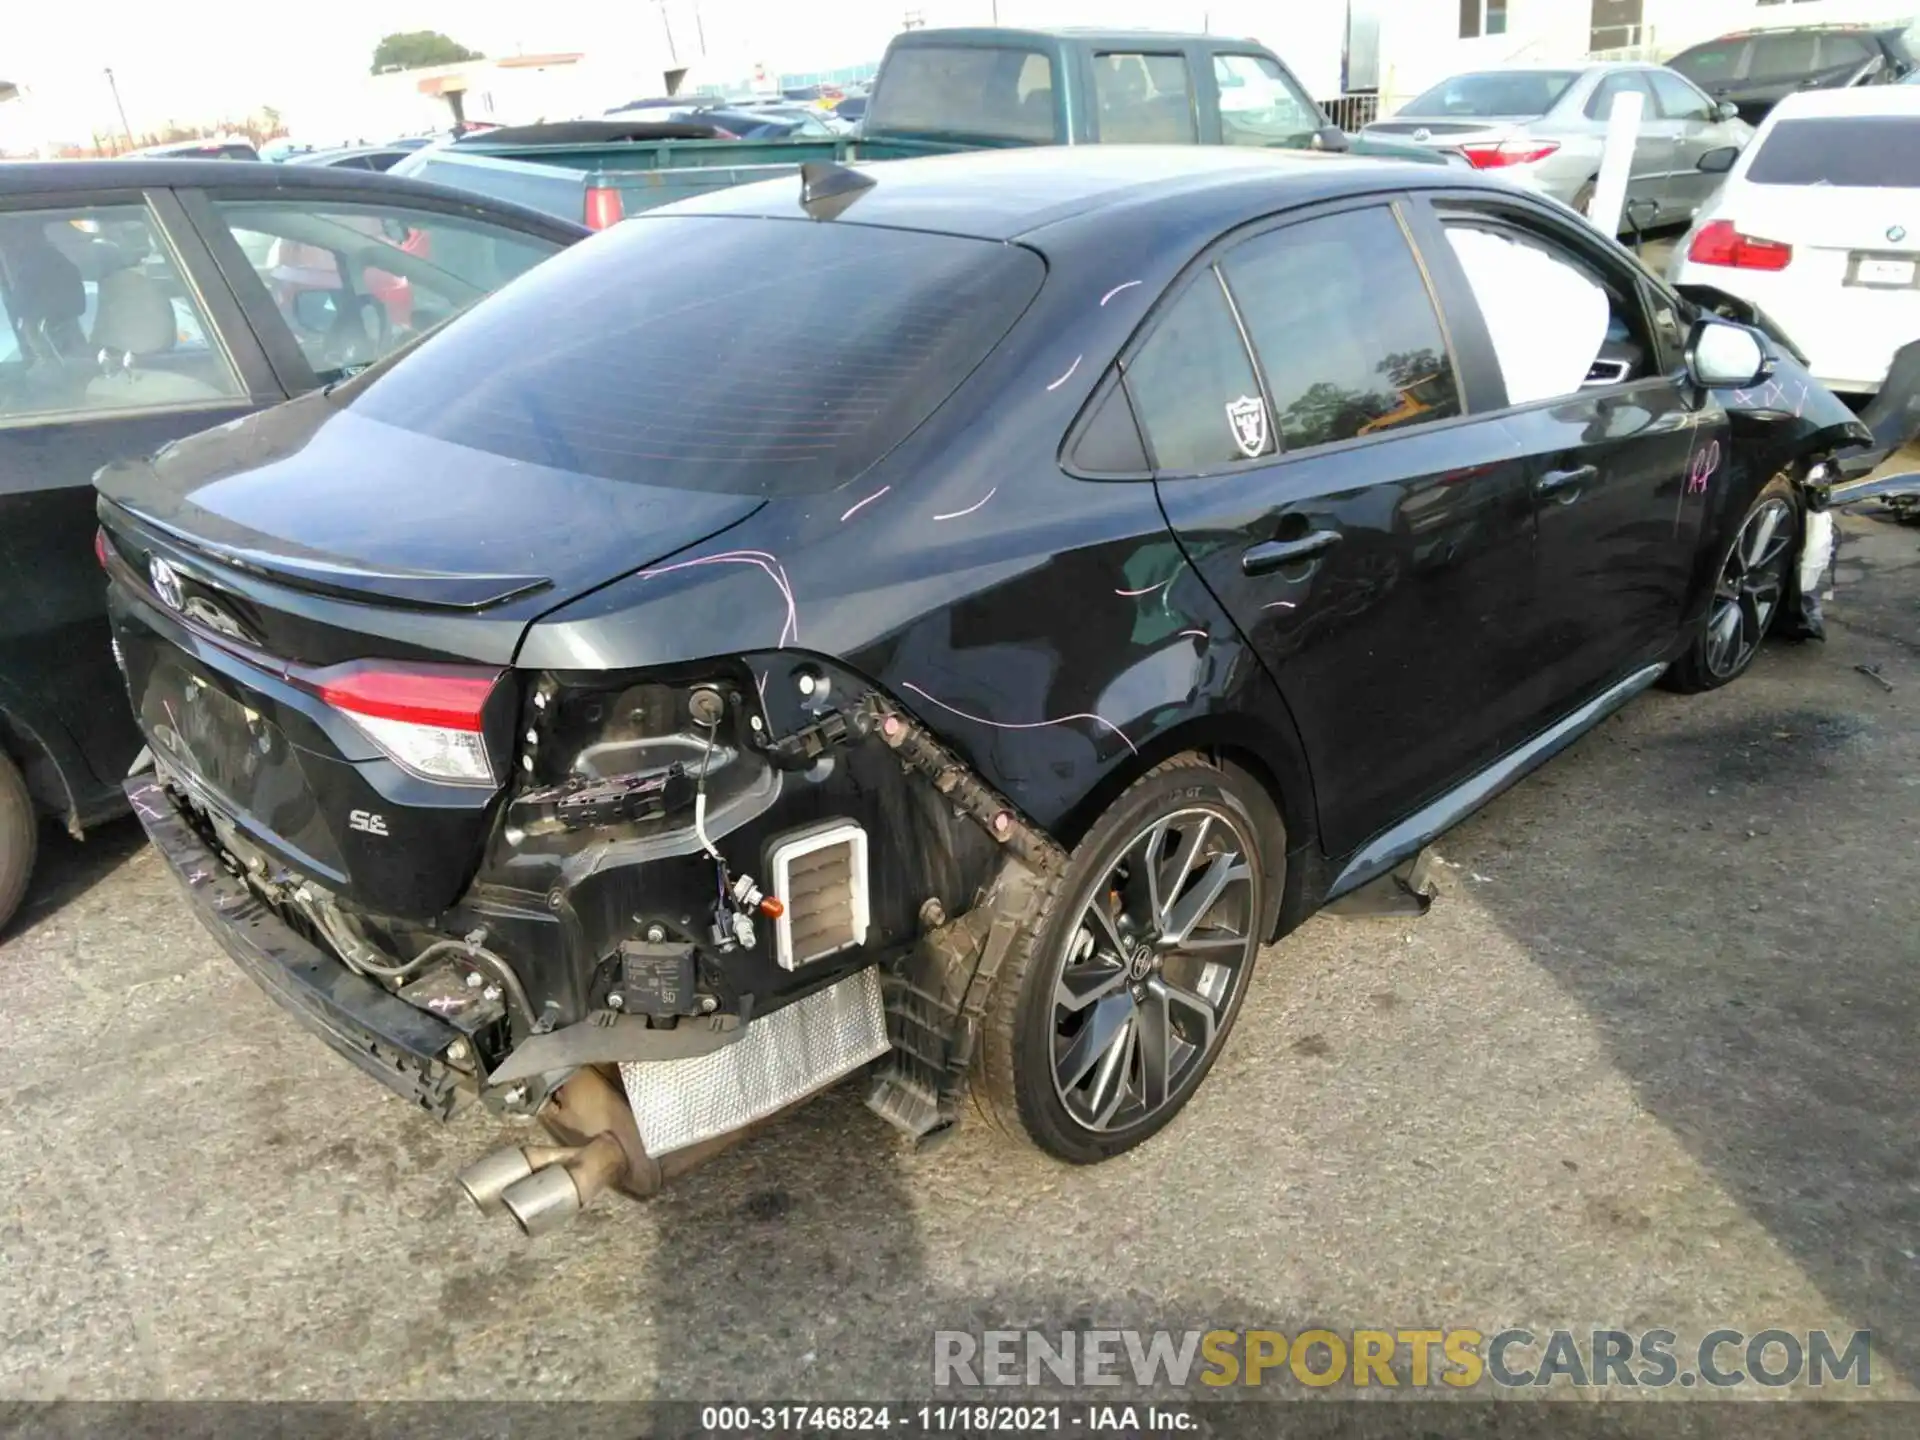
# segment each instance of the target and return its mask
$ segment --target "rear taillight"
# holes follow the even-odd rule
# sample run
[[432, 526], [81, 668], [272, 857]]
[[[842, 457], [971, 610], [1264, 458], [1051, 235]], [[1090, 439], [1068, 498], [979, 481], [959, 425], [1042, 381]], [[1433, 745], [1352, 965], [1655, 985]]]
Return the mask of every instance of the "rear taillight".
[[1695, 234], [1688, 251], [1689, 262], [1762, 271], [1782, 271], [1790, 265], [1793, 255], [1792, 245], [1743, 235], [1731, 221], [1722, 219], [1709, 222]]
[[498, 784], [484, 738], [484, 711], [502, 672], [441, 665], [354, 662], [306, 674], [302, 681], [404, 769], [424, 778], [463, 784]]
[[97, 561], [102, 569], [107, 569], [110, 558], [110, 544], [103, 527], [97, 527], [94, 543], [94, 551]]
[[1471, 144], [1462, 146], [1461, 151], [1475, 169], [1496, 169], [1537, 162], [1555, 153], [1560, 147], [1557, 142], [1533, 140], [1510, 140], [1496, 144]]
[[584, 226], [593, 230], [604, 230], [618, 224], [624, 217], [624, 207], [621, 192], [616, 188], [604, 186], [594, 186], [586, 189]]

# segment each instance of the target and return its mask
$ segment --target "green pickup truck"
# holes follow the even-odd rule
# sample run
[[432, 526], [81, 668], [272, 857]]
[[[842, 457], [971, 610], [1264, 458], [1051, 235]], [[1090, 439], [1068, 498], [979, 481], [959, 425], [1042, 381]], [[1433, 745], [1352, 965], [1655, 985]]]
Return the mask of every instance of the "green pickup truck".
[[607, 123], [601, 139], [590, 122], [485, 134], [415, 152], [392, 171], [484, 194], [601, 228], [637, 212], [702, 192], [793, 173], [806, 162], [854, 163], [994, 147], [1091, 143], [1210, 144], [1322, 149], [1445, 164], [1450, 158], [1429, 148], [1349, 136], [1331, 124], [1276, 55], [1256, 43], [1215, 36], [1071, 29], [1032, 30], [999, 28], [914, 29], [892, 40], [875, 81], [861, 135], [827, 140], [746, 141], [653, 137], [664, 128]]

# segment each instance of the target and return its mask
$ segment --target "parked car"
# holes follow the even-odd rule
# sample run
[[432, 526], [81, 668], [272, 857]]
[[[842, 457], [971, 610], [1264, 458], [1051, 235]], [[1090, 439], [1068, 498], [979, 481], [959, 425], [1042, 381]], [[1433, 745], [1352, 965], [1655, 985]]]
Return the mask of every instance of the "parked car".
[[126, 152], [123, 158], [191, 160], [208, 159], [258, 161], [262, 158], [258, 149], [244, 137], [199, 138], [144, 147]]
[[121, 454], [139, 454], [352, 374], [584, 234], [550, 217], [388, 177], [322, 168], [141, 160], [0, 166], [0, 928], [22, 899], [35, 856], [37, 816], [54, 816], [76, 833], [125, 809], [120, 783], [141, 744], [130, 712], [116, 697], [101, 582], [92, 553], [93, 472]]
[[1720, 102], [1733, 103], [1746, 121], [1757, 125], [1774, 105], [1791, 94], [1806, 90], [1837, 89], [1899, 81], [1913, 73], [1920, 58], [1920, 25], [1862, 23], [1767, 29], [1735, 33], [1684, 50], [1666, 62]]
[[[115, 638], [156, 769], [130, 782], [135, 806], [194, 907], [239, 964], [364, 1068], [436, 1115], [473, 1090], [502, 1112], [539, 1115], [574, 1150], [507, 1151], [466, 1172], [472, 1195], [543, 1231], [609, 1185], [644, 1194], [757, 1119], [872, 1061], [872, 1106], [913, 1135], [953, 1124], [968, 1081], [1009, 1131], [1069, 1161], [1099, 1161], [1147, 1140], [1181, 1109], [1223, 1049], [1260, 948], [1337, 895], [1367, 901], [1426, 843], [1655, 681], [1705, 691], [1741, 675], [1794, 583], [1801, 479], [1862, 427], [1759, 331], [1706, 316], [1557, 204], [1464, 171], [1189, 146], [988, 152], [746, 186], [642, 217], [552, 261], [386, 366], [100, 477]], [[823, 333], [838, 336], [833, 365], [793, 366]], [[726, 354], [689, 385], [687, 355]]]
[[1723, 187], [1674, 250], [1669, 272], [1677, 282], [1711, 285], [1747, 300], [1773, 317], [1805, 353], [1815, 377], [1836, 391], [1864, 395], [1878, 392], [1898, 349], [1920, 338], [1920, 93], [1901, 85], [1791, 95], [1773, 109], [1745, 153], [1709, 158], [1725, 170]]
[[1349, 137], [1329, 121], [1277, 56], [1251, 41], [1215, 36], [1079, 29], [1035, 30], [984, 27], [912, 30], [895, 37], [882, 61], [859, 137], [659, 145], [618, 139], [602, 143], [520, 145], [507, 134], [407, 158], [395, 171], [514, 200], [601, 228], [642, 210], [712, 190], [796, 173], [804, 165], [897, 159], [1021, 145], [1181, 143], [1268, 149], [1318, 149], [1451, 164], [1446, 154], [1391, 138]]
[[391, 168], [397, 161], [421, 147], [412, 144], [349, 146], [300, 152], [289, 155], [285, 163], [383, 172]]
[[1616, 95], [1637, 91], [1644, 99], [1623, 220], [1645, 228], [1687, 221], [1718, 181], [1697, 168], [1700, 157], [1712, 150], [1745, 144], [1753, 132], [1728, 106], [1718, 106], [1690, 82], [1664, 67], [1623, 62], [1574, 67], [1515, 67], [1456, 75], [1418, 96], [1389, 119], [1368, 124], [1361, 133], [1461, 152], [1473, 166], [1587, 212], [1596, 188], [1607, 127]]

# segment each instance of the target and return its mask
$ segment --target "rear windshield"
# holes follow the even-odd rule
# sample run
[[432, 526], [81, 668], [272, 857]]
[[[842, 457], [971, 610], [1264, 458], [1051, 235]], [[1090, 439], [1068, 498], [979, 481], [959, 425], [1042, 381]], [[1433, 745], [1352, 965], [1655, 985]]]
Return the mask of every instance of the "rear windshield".
[[1517, 117], [1542, 115], [1553, 108], [1580, 74], [1576, 71], [1518, 71], [1470, 72], [1438, 84], [1401, 109], [1400, 114], [1415, 116]]
[[1055, 139], [1055, 83], [1053, 62], [1042, 52], [1000, 47], [915, 45], [898, 48], [887, 57], [880, 85], [870, 98], [865, 124], [868, 134], [903, 132], [961, 135], [1044, 143]]
[[357, 414], [462, 446], [577, 473], [692, 490], [768, 495], [828, 490], [861, 474], [927, 418], [996, 345], [1038, 291], [1045, 267], [1031, 250], [973, 239], [805, 220], [664, 216], [638, 218], [558, 255], [455, 320], [392, 363], [333, 393]]
[[1920, 116], [1853, 116], [1789, 120], [1778, 123], [1752, 160], [1745, 179], [1753, 183], [1788, 186], [1824, 186], [1871, 188], [1920, 188]]

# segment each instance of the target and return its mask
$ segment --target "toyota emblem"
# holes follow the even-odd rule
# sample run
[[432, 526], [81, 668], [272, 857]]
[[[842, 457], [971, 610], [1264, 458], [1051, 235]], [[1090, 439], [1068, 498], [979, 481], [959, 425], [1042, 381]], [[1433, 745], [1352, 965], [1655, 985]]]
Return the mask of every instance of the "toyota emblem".
[[152, 589], [161, 601], [171, 610], [179, 612], [183, 605], [183, 595], [178, 574], [166, 560], [156, 557], [150, 559], [149, 572]]
[[1414, 130], [1411, 135], [1411, 139], [1416, 142], [1426, 142], [1432, 138], [1432, 133], [1429, 128], [1422, 127]]
[[1886, 233], [1886, 237], [1889, 242], [1896, 243], [1903, 242], [1907, 237], [1907, 231], [1903, 226], [1893, 225]]

